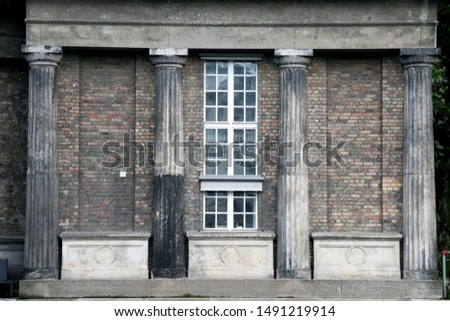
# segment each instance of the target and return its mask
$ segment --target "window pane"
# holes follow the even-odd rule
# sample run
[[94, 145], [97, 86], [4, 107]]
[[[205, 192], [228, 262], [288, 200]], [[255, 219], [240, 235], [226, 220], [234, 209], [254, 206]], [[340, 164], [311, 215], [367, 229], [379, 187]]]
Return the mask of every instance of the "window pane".
[[236, 214], [233, 216], [234, 224], [234, 228], [243, 228], [244, 226], [244, 216], [242, 215]]
[[216, 77], [214, 76], [207, 76], [206, 79], [206, 89], [209, 90], [216, 90]]
[[208, 212], [212, 212], [214, 213], [216, 209], [215, 208], [215, 198], [205, 198], [205, 211]]
[[218, 118], [217, 121], [227, 121], [227, 109], [225, 108], [218, 108], [218, 116], [217, 114]]
[[235, 62], [234, 65], [234, 74], [244, 74], [244, 63], [240, 62]]
[[216, 158], [217, 157], [218, 147], [216, 144], [206, 144], [205, 147], [205, 151], [206, 159], [208, 160], [212, 160]]
[[247, 108], [246, 111], [246, 121], [249, 122], [254, 122], [256, 117], [255, 112], [255, 108]]
[[256, 192], [245, 192], [246, 197], [247, 196], [251, 196], [256, 197]]
[[246, 163], [245, 174], [248, 175], [256, 175], [256, 171], [255, 162], [248, 162]]
[[217, 192], [217, 196], [222, 197], [227, 197], [227, 192]]
[[256, 142], [256, 138], [255, 135], [256, 137], [255, 133], [256, 134], [255, 130], [251, 129], [247, 129], [246, 132], [246, 142], [248, 143], [252, 143]]
[[215, 228], [215, 215], [211, 214], [206, 214], [205, 217], [205, 228]]
[[243, 162], [239, 161], [235, 161], [234, 164], [234, 175], [244, 175], [244, 171]]
[[246, 106], [255, 106], [256, 104], [256, 94], [253, 92], [247, 92], [246, 95]]
[[216, 134], [215, 136], [216, 132], [215, 129], [207, 129], [205, 135], [205, 141], [208, 142], [216, 142]]
[[244, 130], [240, 129], [235, 129], [234, 132], [234, 137], [233, 142], [236, 143], [244, 143]]
[[218, 142], [221, 143], [227, 144], [228, 140], [227, 134], [228, 136], [228, 130], [226, 129], [218, 129]]
[[246, 90], [256, 90], [256, 77], [246, 77]]
[[228, 104], [228, 94], [225, 92], [219, 92], [218, 95], [218, 105], [221, 106], [227, 106]]
[[214, 92], [207, 92], [206, 95], [206, 105], [213, 106], [217, 105], [216, 104], [216, 93]]
[[237, 90], [244, 90], [244, 77], [234, 77], [234, 89]]
[[244, 109], [242, 108], [235, 108], [234, 111], [234, 121], [244, 121]]
[[205, 161], [205, 169], [206, 175], [215, 175], [216, 173], [216, 169], [215, 162], [207, 161]]
[[246, 74], [255, 75], [256, 75], [256, 63], [254, 62], [247, 62], [246, 65]]
[[244, 212], [244, 199], [242, 198], [234, 198], [233, 201], [233, 210], [235, 213]]
[[244, 156], [242, 152], [241, 146], [237, 146], [235, 147], [234, 148], [234, 152], [233, 156], [235, 160], [242, 159], [243, 159], [243, 155]]
[[246, 222], [244, 223], [246, 223], [245, 228], [255, 228], [255, 223], [254, 221], [255, 215], [251, 214], [249, 215], [245, 215]]
[[233, 193], [233, 196], [238, 197], [243, 197], [244, 196], [244, 192], [237, 192], [237, 191]]
[[216, 63], [214, 62], [206, 62], [206, 74], [215, 74], [216, 72]]
[[227, 199], [225, 198], [218, 198], [217, 201], [217, 212], [227, 212]]
[[253, 213], [256, 212], [255, 209], [255, 201], [257, 201], [253, 198], [246, 198], [245, 203], [245, 212], [249, 213]]
[[235, 92], [234, 95], [234, 105], [237, 106], [243, 106], [244, 104], [244, 93], [242, 92]]
[[227, 74], [228, 72], [228, 65], [226, 61], [219, 61], [217, 62], [218, 66], [218, 74]]
[[215, 121], [216, 119], [216, 112], [215, 114], [216, 109], [214, 108], [206, 108], [206, 113], [205, 118], [206, 116], [206, 121]]
[[226, 228], [227, 226], [227, 215], [225, 214], [218, 214], [217, 217], [217, 227], [220, 228]]
[[217, 175], [227, 175], [227, 161], [225, 160], [222, 160], [218, 161]]
[[221, 90], [227, 90], [228, 88], [228, 77], [226, 76], [219, 76], [218, 79], [218, 89]]

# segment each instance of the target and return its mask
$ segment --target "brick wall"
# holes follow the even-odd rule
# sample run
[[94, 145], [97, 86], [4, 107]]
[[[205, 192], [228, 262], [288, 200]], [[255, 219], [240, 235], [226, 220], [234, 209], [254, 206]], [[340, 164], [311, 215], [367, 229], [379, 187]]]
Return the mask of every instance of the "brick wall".
[[325, 147], [327, 142], [326, 131], [333, 135], [331, 149], [340, 141], [347, 141], [340, 153], [346, 161], [346, 166], [339, 165], [335, 159], [327, 167], [325, 150], [316, 150], [309, 156], [313, 160], [320, 159], [324, 161], [321, 166], [309, 169], [310, 185], [310, 204], [311, 230], [316, 231], [365, 231], [376, 232], [401, 230], [402, 149], [403, 89], [402, 84], [403, 78], [401, 69], [396, 58], [334, 58], [316, 57], [308, 72], [308, 128], [310, 141], [318, 141]]
[[27, 66], [24, 62], [0, 61], [0, 236], [23, 235], [24, 232], [26, 193], [27, 149], [27, 127], [28, 109], [27, 105], [28, 89], [28, 70]]
[[[310, 222], [312, 231], [397, 231], [401, 230], [402, 146], [403, 75], [396, 58], [335, 58], [316, 56], [308, 69], [308, 139], [326, 146], [326, 132], [333, 132], [332, 148], [342, 139], [348, 142], [340, 151], [347, 162], [347, 166], [338, 166], [335, 160], [327, 167], [325, 150], [311, 149], [309, 161], [322, 160], [322, 166], [309, 168], [310, 192]], [[123, 132], [132, 132], [131, 140], [144, 143], [146, 155], [152, 154], [145, 142], [152, 142], [154, 135], [154, 97], [155, 91], [154, 68], [145, 55], [115, 56], [88, 56], [66, 53], [60, 67], [58, 80], [60, 192], [61, 227], [65, 229], [122, 229], [151, 230], [153, 170], [144, 158], [145, 167], [132, 163], [125, 179], [119, 177], [118, 169], [104, 169], [99, 166], [105, 158], [101, 153], [101, 145], [107, 140], [122, 141]], [[259, 228], [276, 231], [276, 163], [276, 145], [278, 137], [279, 71], [271, 56], [266, 56], [259, 62], [258, 135], [260, 141], [259, 158], [259, 173], [265, 177], [263, 191], [259, 196]], [[203, 62], [193, 53], [185, 64], [183, 85], [185, 141], [191, 136], [193, 141], [203, 144]], [[185, 230], [196, 230], [202, 227], [203, 200], [198, 178], [202, 173], [203, 149], [197, 148], [191, 157], [196, 163], [187, 162], [185, 186]], [[135, 159], [136, 149], [131, 149], [131, 159]]]

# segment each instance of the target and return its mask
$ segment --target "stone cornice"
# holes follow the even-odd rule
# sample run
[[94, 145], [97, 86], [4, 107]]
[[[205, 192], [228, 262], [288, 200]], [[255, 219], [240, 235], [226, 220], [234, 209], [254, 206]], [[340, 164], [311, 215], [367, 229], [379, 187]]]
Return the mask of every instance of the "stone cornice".
[[169, 21], [122, 21], [100, 20], [63, 19], [53, 19], [27, 18], [25, 20], [26, 24], [45, 24], [68, 25], [94, 25], [117, 26], [155, 26], [178, 27], [242, 27], [246, 28], [259, 27], [281, 28], [286, 27], [311, 28], [323, 27], [336, 28], [373, 27], [418, 27], [437, 26], [438, 21], [428, 21], [422, 22], [418, 21], [386, 22], [303, 22], [288, 22], [284, 23], [274, 22], [191, 22]]

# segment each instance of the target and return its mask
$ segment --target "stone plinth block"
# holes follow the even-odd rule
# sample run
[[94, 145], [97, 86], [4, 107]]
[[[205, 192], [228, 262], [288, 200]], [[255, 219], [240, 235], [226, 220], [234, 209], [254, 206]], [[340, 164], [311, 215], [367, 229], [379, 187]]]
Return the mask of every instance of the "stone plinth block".
[[273, 232], [188, 232], [187, 235], [189, 242], [189, 268], [188, 277], [194, 279], [274, 279], [273, 251], [273, 242], [275, 235]]
[[60, 236], [62, 240], [62, 262], [61, 279], [71, 279], [75, 280], [88, 279], [148, 279], [149, 274], [148, 265], [148, 246], [150, 233], [138, 232], [63, 232]]
[[347, 279], [384, 280], [397, 280], [401, 279], [400, 265], [400, 243], [402, 235], [394, 233], [332, 233], [318, 232], [311, 235], [314, 241], [314, 279], [342, 280]]

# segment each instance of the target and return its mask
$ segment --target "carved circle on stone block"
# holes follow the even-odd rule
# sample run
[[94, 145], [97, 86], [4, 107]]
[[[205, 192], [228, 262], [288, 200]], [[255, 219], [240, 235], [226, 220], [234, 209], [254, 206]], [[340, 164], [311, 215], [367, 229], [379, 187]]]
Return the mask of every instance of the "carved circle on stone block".
[[367, 259], [366, 253], [364, 249], [360, 247], [352, 247], [347, 250], [346, 255], [346, 259], [349, 264], [353, 265], [358, 266], [362, 265], [366, 263]]
[[238, 263], [240, 259], [240, 254], [238, 248], [234, 246], [226, 246], [221, 250], [220, 255], [221, 261], [225, 264], [229, 264], [229, 265]]
[[102, 265], [111, 264], [113, 263], [116, 257], [115, 251], [110, 247], [108, 246], [100, 246], [95, 252], [95, 259], [97, 263]]

